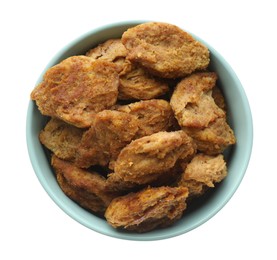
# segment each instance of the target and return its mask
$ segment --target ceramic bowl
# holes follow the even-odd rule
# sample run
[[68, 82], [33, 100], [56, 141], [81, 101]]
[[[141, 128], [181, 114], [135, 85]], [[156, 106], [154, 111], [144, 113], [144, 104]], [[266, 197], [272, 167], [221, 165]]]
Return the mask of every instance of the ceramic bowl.
[[[113, 237], [130, 240], [155, 240], [168, 238], [183, 234], [195, 228], [204, 223], [215, 215], [230, 199], [237, 189], [243, 178], [250, 158], [251, 153], [253, 136], [251, 111], [249, 105], [246, 95], [242, 86], [234, 71], [223, 57], [211, 46], [198, 37], [192, 34], [194, 38], [206, 45], [209, 49], [211, 58], [210, 69], [218, 74], [219, 78], [218, 83], [224, 94], [228, 109], [228, 121], [234, 131], [237, 141], [237, 143], [230, 149], [225, 152], [228, 168], [228, 175], [225, 180], [221, 183], [207, 196], [185, 214], [180, 220], [170, 227], [140, 234], [128, 232], [120, 231], [113, 228], [103, 219], [87, 211], [79, 206], [66, 196], [61, 190], [57, 182], [53, 171], [49, 163], [49, 158], [38, 138], [38, 134], [43, 128], [46, 121], [46, 117], [42, 116], [34, 102], [30, 101], [27, 114], [27, 124], [26, 131], [29, 156], [35, 172], [41, 184], [52, 199], [62, 210], [78, 222], [91, 229], [100, 233]], [[83, 54], [92, 47], [108, 39], [121, 37], [122, 33], [127, 29], [143, 22], [141, 21], [131, 21], [111, 24], [92, 30], [76, 39], [63, 48], [51, 60], [38, 79], [37, 84], [42, 81], [42, 77], [46, 70], [69, 56]]]

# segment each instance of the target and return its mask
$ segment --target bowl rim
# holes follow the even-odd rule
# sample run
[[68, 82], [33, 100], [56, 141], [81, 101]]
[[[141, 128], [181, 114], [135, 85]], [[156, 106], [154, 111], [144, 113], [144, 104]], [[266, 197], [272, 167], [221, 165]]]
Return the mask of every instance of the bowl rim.
[[[251, 156], [253, 144], [253, 121], [249, 102], [243, 87], [240, 81], [232, 68], [223, 56], [218, 52], [209, 44], [194, 34], [186, 30], [189, 33], [197, 40], [206, 45], [210, 51], [214, 55], [222, 62], [235, 82], [236, 82], [236, 87], [243, 100], [243, 105], [247, 120], [248, 146], [245, 150], [246, 150], [245, 160], [241, 166], [241, 174], [233, 188], [226, 197], [227, 198], [201, 219], [193, 224], [189, 228], [177, 230], [174, 231], [169, 234], [165, 232], [149, 234], [152, 232], [139, 234], [135, 233], [131, 233], [119, 232], [113, 229], [110, 231], [104, 230], [96, 225], [91, 225], [86, 219], [82, 218], [77, 214], [73, 212], [71, 208], [66, 206], [61, 199], [55, 193], [47, 182], [46, 178], [43, 174], [43, 170], [37, 159], [37, 155], [33, 148], [34, 145], [32, 131], [31, 132], [32, 126], [33, 112], [36, 106], [34, 101], [30, 100], [28, 105], [26, 121], [26, 140], [29, 157], [34, 171], [39, 181], [44, 189], [54, 202], [58, 206], [69, 216], [84, 226], [101, 234], [116, 238], [128, 240], [145, 241], [166, 239], [184, 234], [192, 230], [206, 222], [219, 212], [228, 202], [232, 197], [238, 188], [246, 172]], [[123, 21], [115, 23], [111, 23], [100, 26], [86, 32], [74, 39], [59, 50], [48, 63], [37, 80], [36, 85], [40, 82], [46, 70], [50, 67], [57, 63], [62, 54], [86, 38], [96, 33], [115, 27], [121, 27], [126, 26], [130, 27], [141, 23], [150, 22], [143, 20], [131, 20], [129, 21]]]

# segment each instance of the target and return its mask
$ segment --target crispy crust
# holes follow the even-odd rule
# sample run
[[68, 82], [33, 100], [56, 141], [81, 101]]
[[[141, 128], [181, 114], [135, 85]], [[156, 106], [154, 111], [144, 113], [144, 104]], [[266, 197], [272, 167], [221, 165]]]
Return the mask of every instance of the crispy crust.
[[136, 193], [131, 193], [113, 200], [105, 212], [105, 216], [107, 220], [113, 227], [140, 232], [146, 232], [159, 227], [165, 227], [171, 225], [181, 217], [186, 207], [186, 199], [188, 195], [188, 191], [187, 188], [181, 187], [159, 187], [157, 188], [148, 188]]
[[125, 74], [120, 77], [119, 94], [118, 99], [123, 100], [137, 99], [144, 100], [156, 98], [165, 94], [169, 91], [169, 88], [167, 82], [163, 80], [153, 76], [145, 71], [144, 69], [136, 66], [133, 66], [131, 70]]
[[210, 123], [214, 121], [220, 117], [225, 117], [225, 112], [220, 108], [216, 104], [212, 96], [211, 90], [215, 85], [217, 77], [216, 73], [210, 72], [203, 73], [196, 73], [189, 76], [180, 81], [177, 85], [172, 95], [170, 102], [176, 118], [178, 122], [181, 127], [187, 127], [202, 128], [207, 127]]
[[145, 70], [130, 63], [130, 61], [126, 59], [128, 52], [124, 45], [121, 43], [121, 39], [110, 39], [87, 52], [86, 55], [93, 59], [98, 60], [106, 60], [114, 63], [120, 76], [119, 94], [118, 98], [121, 100], [138, 99], [144, 100], [158, 97], [165, 94], [169, 91], [168, 84], [164, 81], [153, 76], [145, 71]]
[[94, 114], [110, 107], [116, 103], [118, 92], [119, 79], [114, 64], [107, 61], [94, 61], [90, 58], [85, 56], [72, 56], [51, 68], [45, 73], [43, 81], [32, 91], [31, 98], [36, 101], [39, 109], [43, 115], [46, 115], [59, 118], [78, 127], [88, 127], [91, 125]]
[[184, 132], [185, 131], [192, 137], [196, 144], [198, 150], [202, 152], [210, 155], [222, 153], [227, 147], [236, 143], [236, 139], [233, 131], [227, 123], [225, 118], [218, 118], [217, 120], [211, 123], [207, 127], [203, 129], [189, 128], [184, 128]]
[[136, 185], [144, 184], [148, 184], [158, 179], [162, 175], [174, 167], [177, 160], [179, 159], [183, 159], [195, 152], [195, 147], [190, 137], [184, 131], [178, 131], [174, 132], [161, 132], [146, 136], [131, 142], [131, 143], [122, 149], [114, 165], [114, 173], [110, 175], [107, 181], [111, 186], [115, 182], [118, 186], [118, 183], [123, 182], [132, 183]]
[[131, 63], [127, 60], [125, 59], [127, 55], [127, 50], [123, 44], [121, 43], [121, 39], [110, 39], [99, 45], [98, 46], [89, 50], [85, 55], [95, 60], [106, 60], [112, 62], [116, 65], [118, 73], [121, 75], [126, 73], [131, 70]]
[[92, 125], [90, 129], [84, 133], [81, 141], [77, 151], [77, 157], [75, 163], [78, 167], [87, 168], [93, 165], [99, 164], [100, 165], [105, 166], [111, 161], [115, 160], [122, 148], [129, 144], [134, 137], [138, 130], [138, 123], [136, 117], [130, 114], [112, 110], [105, 110], [96, 114]]
[[170, 105], [167, 101], [160, 99], [154, 99], [150, 100], [146, 100], [137, 102], [122, 106], [116, 109], [119, 111], [125, 112], [132, 115], [137, 117], [138, 123], [139, 128], [136, 134], [136, 138], [138, 138], [162, 131], [167, 131], [173, 126], [174, 122], [174, 115]]
[[39, 136], [40, 142], [44, 145], [50, 150], [58, 157], [65, 160], [74, 161], [76, 155], [76, 151], [79, 144], [81, 140], [84, 130], [68, 124], [56, 118], [52, 118], [47, 124], [44, 129], [40, 132]]
[[57, 172], [57, 181], [62, 190], [69, 198], [73, 200], [82, 207], [92, 212], [97, 213], [103, 214], [105, 211], [107, 207], [103, 201], [99, 198], [93, 194], [91, 194], [85, 191], [81, 191], [70, 185], [64, 177], [60, 172]]
[[68, 196], [82, 206], [92, 211], [97, 212], [104, 212], [109, 203], [119, 194], [114, 192], [110, 192], [106, 185], [106, 179], [102, 176], [95, 172], [91, 172], [78, 168], [72, 163], [60, 159], [54, 155], [51, 160], [51, 164], [54, 169], [58, 179], [57, 179], [62, 189], [66, 194]]
[[172, 78], [182, 77], [191, 74], [193, 71], [206, 69], [209, 63], [209, 52], [207, 48], [199, 42], [195, 40], [192, 36], [176, 26], [166, 23], [150, 22], [148, 23], [144, 23], [129, 29], [122, 34], [122, 42], [129, 51], [127, 57], [132, 62], [138, 63], [149, 70], [153, 74], [161, 77]]
[[189, 190], [189, 196], [199, 196], [203, 194], [208, 188], [213, 188], [215, 184], [221, 182], [227, 175], [227, 168], [226, 163], [222, 155], [211, 156], [203, 154], [197, 154], [187, 166], [179, 182], [179, 186], [187, 187]]

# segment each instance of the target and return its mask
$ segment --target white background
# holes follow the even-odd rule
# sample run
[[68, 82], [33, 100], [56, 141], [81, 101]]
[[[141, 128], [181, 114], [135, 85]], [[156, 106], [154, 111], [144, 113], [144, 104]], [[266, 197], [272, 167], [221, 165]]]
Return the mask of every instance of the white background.
[[[0, 1], [0, 62], [1, 154], [0, 203], [0, 259], [93, 259], [101, 257], [101, 259], [171, 259], [177, 257], [181, 259], [267, 259], [277, 259], [276, 245], [277, 221], [276, 206], [277, 190], [276, 149], [276, 84], [277, 39], [275, 1], [178, 1], [174, 0], [164, 1], [139, 0], [135, 1], [81, 1], [29, 1]], [[136, 20], [141, 19], [163, 21], [175, 24], [192, 32], [210, 44], [224, 56], [236, 72], [244, 87], [251, 106], [254, 124], [254, 145], [251, 160], [245, 176], [239, 188], [228, 204], [213, 218], [193, 231], [171, 239], [149, 242], [124, 241], [99, 234], [81, 225], [66, 215], [50, 198], [40, 184], [31, 166], [28, 156], [25, 138], [25, 124], [29, 95], [38, 77], [50, 59], [66, 44], [80, 35], [101, 25], [131, 19]]]

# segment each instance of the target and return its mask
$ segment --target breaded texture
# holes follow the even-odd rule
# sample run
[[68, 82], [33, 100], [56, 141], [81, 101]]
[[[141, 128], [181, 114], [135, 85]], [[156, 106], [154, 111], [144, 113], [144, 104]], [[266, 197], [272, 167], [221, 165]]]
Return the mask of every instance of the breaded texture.
[[[197, 149], [202, 152], [209, 154], [217, 154], [223, 152], [226, 147], [235, 143], [235, 137], [232, 130], [226, 121], [226, 112], [219, 107], [217, 103], [223, 108], [225, 109], [225, 104], [223, 95], [215, 87], [217, 76], [215, 73], [209, 72], [203, 72], [201, 73], [195, 73], [185, 78], [179, 82], [174, 91], [171, 98], [170, 103], [179, 124], [182, 128], [185, 131], [192, 137], [197, 145]], [[214, 95], [216, 98], [216, 103], [213, 97]], [[211, 94], [213, 90], [215, 94]]]
[[204, 45], [197, 41], [190, 35], [176, 26], [167, 23], [151, 22], [141, 24], [127, 30], [122, 36], [122, 42], [128, 50], [127, 58], [132, 62], [138, 63], [149, 70], [149, 71], [155, 75], [166, 78], [172, 78], [183, 77], [190, 74], [196, 70], [201, 70], [206, 69], [209, 63], [209, 51]]
[[168, 84], [164, 81], [160, 79], [154, 77], [148, 73], [143, 69], [131, 64], [126, 58], [128, 52], [124, 45], [122, 44], [121, 39], [110, 39], [90, 50], [85, 54], [93, 59], [98, 60], [106, 60], [114, 63], [120, 76], [119, 94], [118, 98], [122, 100], [136, 99], [140, 99], [144, 100], [158, 97], [165, 94], [169, 91]]
[[87, 193], [89, 192], [79, 190], [74, 187], [67, 182], [63, 175], [59, 172], [57, 172], [57, 181], [64, 194], [74, 201], [79, 205], [85, 209], [89, 210], [89, 211], [103, 215], [107, 207], [100, 198], [99, 198], [93, 194]]
[[111, 110], [105, 110], [96, 114], [92, 125], [90, 129], [84, 133], [81, 141], [77, 151], [77, 157], [75, 162], [77, 166], [83, 168], [87, 168], [93, 165], [99, 164], [100, 165], [105, 166], [111, 161], [115, 160], [122, 148], [129, 144], [134, 137], [138, 130], [138, 123], [136, 117], [130, 114], [122, 112]]
[[56, 174], [58, 182], [61, 188], [68, 197], [75, 201], [83, 207], [97, 213], [103, 213], [109, 204], [117, 195], [116, 193], [111, 193], [106, 187], [106, 179], [100, 175], [95, 172], [91, 172], [80, 169], [75, 166], [71, 163], [60, 159], [54, 155], [52, 158], [51, 163]]
[[76, 127], [56, 118], [52, 118], [46, 125], [44, 129], [40, 132], [39, 136], [40, 142], [50, 150], [58, 157], [61, 159], [72, 161], [75, 159], [76, 153], [77, 148], [81, 140], [84, 130]]
[[109, 224], [116, 228], [122, 228], [128, 230], [139, 232], [146, 232], [158, 228], [169, 226], [179, 219], [180, 219], [186, 207], [186, 199], [188, 195], [188, 189], [184, 187], [160, 187], [156, 188], [148, 188], [136, 193], [130, 193], [124, 196], [114, 199], [110, 204], [105, 213], [105, 216]]
[[37, 106], [43, 115], [46, 115], [59, 118], [69, 123], [82, 128], [88, 127], [91, 125], [93, 117], [96, 113], [105, 109], [109, 108], [117, 102], [119, 79], [114, 64], [107, 61], [94, 61], [90, 58], [85, 56], [73, 56], [50, 68], [45, 74], [43, 80], [31, 93], [31, 98], [36, 101]]
[[174, 122], [174, 115], [170, 105], [166, 100], [158, 99], [154, 99], [150, 100], [141, 101], [122, 106], [121, 106], [116, 110], [128, 113], [136, 117], [138, 121], [138, 126], [139, 128], [136, 134], [136, 138], [138, 138], [162, 131], [167, 131], [173, 126]]
[[87, 56], [96, 60], [106, 60], [115, 63], [117, 70], [120, 75], [125, 73], [131, 70], [131, 63], [127, 60], [125, 59], [127, 55], [127, 50], [123, 44], [122, 45], [121, 39], [110, 39], [99, 45], [97, 47], [93, 48], [86, 53], [86, 57]]
[[223, 155], [211, 156], [203, 154], [197, 154], [187, 166], [179, 182], [179, 186], [187, 187], [189, 190], [189, 196], [200, 196], [205, 192], [207, 188], [213, 188], [215, 184], [221, 182], [227, 175], [227, 169], [226, 164], [224, 160]]
[[217, 120], [211, 123], [207, 127], [203, 129], [189, 128], [183, 128], [193, 139], [197, 146], [197, 149], [202, 152], [210, 155], [222, 153], [227, 147], [236, 143], [236, 139], [233, 131], [227, 123], [225, 118], [218, 118]]
[[178, 182], [183, 172], [183, 170], [181, 167], [179, 162], [177, 162], [171, 169], [165, 172], [158, 174], [157, 175], [153, 181], [150, 178], [149, 182], [140, 184], [136, 183], [138, 182], [126, 181], [127, 180], [123, 181], [122, 180], [119, 174], [110, 173], [108, 176], [107, 183], [107, 188], [111, 191], [117, 192], [121, 192], [125, 194], [128, 192], [132, 192], [140, 190], [150, 185], [151, 187], [172, 186], [177, 186], [177, 182]]
[[167, 172], [174, 167], [177, 160], [186, 158], [187, 157], [195, 152], [195, 147], [190, 137], [184, 131], [177, 131], [175, 132], [159, 132], [133, 141], [128, 145], [122, 149], [114, 165], [114, 173], [109, 175], [107, 182], [108, 182], [111, 187], [114, 183], [119, 186], [121, 181], [124, 188], [125, 182], [134, 184], [134, 186], [142, 184], [148, 184], [158, 179], [163, 174]]
[[217, 77], [216, 73], [210, 72], [204, 72], [202, 73], [196, 73], [189, 76], [180, 81], [177, 85], [172, 95], [170, 102], [176, 118], [178, 122], [181, 127], [189, 127], [202, 128], [207, 127], [209, 123], [214, 122], [217, 118], [221, 117], [225, 117], [225, 112], [220, 108], [216, 104], [212, 96], [211, 90], [215, 85]]
[[131, 70], [125, 74], [120, 76], [119, 94], [118, 99], [123, 100], [137, 99], [144, 100], [156, 98], [165, 94], [169, 91], [169, 88], [167, 82], [163, 80], [153, 76], [145, 71], [143, 68], [132, 66]]

